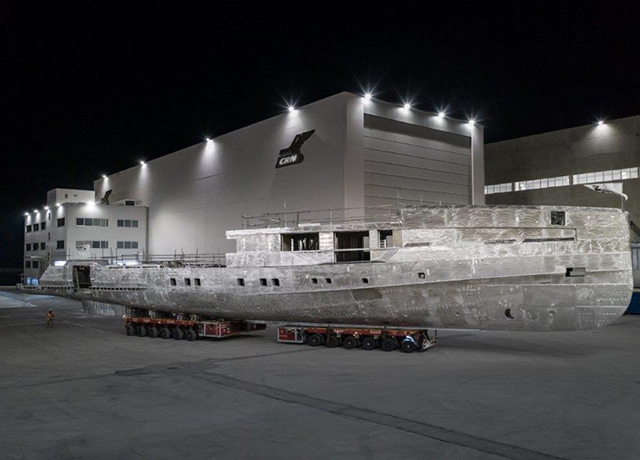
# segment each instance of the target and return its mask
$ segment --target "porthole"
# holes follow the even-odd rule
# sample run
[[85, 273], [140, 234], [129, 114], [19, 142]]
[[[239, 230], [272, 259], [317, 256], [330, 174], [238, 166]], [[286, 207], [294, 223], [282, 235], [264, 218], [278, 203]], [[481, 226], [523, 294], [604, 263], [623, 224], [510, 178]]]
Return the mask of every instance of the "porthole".
[[265, 278], [260, 278], [260, 285], [263, 286], [267, 286], [267, 279]]
[[191, 286], [191, 279], [189, 278], [185, 278], [184, 281], [185, 286]]
[[278, 278], [273, 278], [272, 281], [273, 286], [277, 286], [276, 287], [280, 286], [280, 282]]
[[172, 286], [176, 286], [177, 284], [176, 279], [174, 278], [170, 278], [170, 285]]
[[325, 278], [325, 282], [328, 284], [332, 284], [332, 279], [330, 278]]
[[363, 284], [367, 284], [369, 283], [369, 279], [367, 278], [362, 278], [362, 282]]
[[424, 279], [426, 278], [426, 274], [423, 272], [419, 272], [418, 275], [419, 279]]
[[201, 286], [201, 282], [200, 278], [196, 278], [194, 279], [195, 285], [196, 286], [198, 287]]
[[245, 282], [243, 278], [238, 278], [237, 281], [237, 285], [240, 286], [245, 286]]
[[511, 308], [507, 308], [504, 313], [506, 318], [510, 320], [511, 320], [515, 319], [513, 315], [512, 316]]
[[313, 278], [311, 279], [312, 283], [313, 284], [318, 284], [318, 278]]

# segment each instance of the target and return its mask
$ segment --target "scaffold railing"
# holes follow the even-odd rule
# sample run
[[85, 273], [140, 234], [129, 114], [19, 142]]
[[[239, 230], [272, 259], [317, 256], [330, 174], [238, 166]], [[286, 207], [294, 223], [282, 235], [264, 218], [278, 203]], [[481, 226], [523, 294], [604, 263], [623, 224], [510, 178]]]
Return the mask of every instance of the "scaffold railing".
[[295, 227], [306, 224], [333, 225], [340, 225], [360, 223], [400, 223], [400, 209], [396, 204], [387, 206], [345, 208], [299, 211], [290, 211], [252, 215], [243, 215], [243, 229], [260, 228]]

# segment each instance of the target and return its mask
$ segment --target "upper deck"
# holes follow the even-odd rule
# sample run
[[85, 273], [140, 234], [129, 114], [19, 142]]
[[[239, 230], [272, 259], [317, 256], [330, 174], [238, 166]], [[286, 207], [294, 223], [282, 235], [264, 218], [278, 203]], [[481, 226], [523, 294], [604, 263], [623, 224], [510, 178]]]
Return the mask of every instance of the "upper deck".
[[236, 253], [227, 254], [227, 266], [272, 266], [371, 261], [385, 262], [397, 257], [399, 250], [428, 248], [429, 253], [464, 250], [468, 252], [473, 247], [482, 247], [480, 254], [492, 254], [500, 247], [505, 255], [521, 251], [504, 249], [507, 245], [586, 242], [613, 245], [620, 250], [628, 250], [629, 240], [628, 214], [618, 209], [552, 206], [468, 206], [431, 206], [409, 207], [395, 211], [387, 209], [380, 215], [366, 214], [360, 217], [344, 213], [341, 219], [337, 212], [331, 215], [329, 220], [308, 214], [306, 221], [301, 221], [299, 212], [295, 219], [287, 220], [286, 215], [270, 215], [268, 221], [279, 226], [227, 231], [227, 237], [236, 240]]

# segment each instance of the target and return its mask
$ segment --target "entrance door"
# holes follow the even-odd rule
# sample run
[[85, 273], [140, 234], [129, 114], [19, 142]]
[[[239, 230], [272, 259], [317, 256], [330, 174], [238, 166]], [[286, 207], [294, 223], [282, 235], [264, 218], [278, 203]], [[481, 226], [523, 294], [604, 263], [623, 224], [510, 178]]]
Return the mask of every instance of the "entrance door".
[[90, 270], [90, 266], [73, 266], [73, 273], [74, 287], [77, 289], [86, 289], [91, 287]]
[[365, 231], [363, 232], [338, 232], [335, 234], [336, 240], [336, 262], [345, 262], [370, 261], [370, 252], [367, 250], [363, 250], [369, 248], [369, 232]]

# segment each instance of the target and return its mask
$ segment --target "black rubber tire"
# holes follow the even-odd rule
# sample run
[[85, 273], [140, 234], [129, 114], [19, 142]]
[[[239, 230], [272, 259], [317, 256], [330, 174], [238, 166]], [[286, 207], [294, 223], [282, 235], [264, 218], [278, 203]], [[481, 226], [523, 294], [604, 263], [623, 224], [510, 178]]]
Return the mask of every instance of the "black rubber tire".
[[398, 347], [397, 340], [392, 338], [386, 338], [382, 340], [381, 346], [381, 350], [389, 352], [394, 350]]
[[159, 337], [160, 332], [157, 326], [153, 325], [149, 327], [149, 332], [148, 330], [149, 335], [151, 338], [155, 338]]
[[136, 330], [138, 336], [140, 337], [144, 337], [147, 335], [147, 331], [145, 326], [141, 324], [139, 325], [137, 325]]
[[172, 335], [175, 340], [181, 340], [185, 338], [185, 334], [183, 330], [179, 327], [175, 327], [172, 331]]
[[359, 346], [359, 341], [355, 338], [352, 336], [348, 336], [344, 338], [343, 343], [343, 347], [346, 349], [353, 349]]
[[198, 336], [198, 334], [195, 329], [191, 328], [188, 328], [186, 334], [186, 339], [189, 341], [193, 341], [197, 340]]
[[323, 339], [321, 335], [317, 334], [312, 334], [308, 337], [307, 342], [310, 346], [315, 347], [322, 345], [323, 341]]
[[126, 333], [128, 336], [132, 336], [136, 334], [135, 326], [133, 324], [129, 323], [128, 323], [125, 325]]
[[330, 348], [334, 348], [339, 346], [341, 345], [341, 341], [338, 337], [334, 335], [330, 335], [328, 339], [326, 339], [326, 347]]
[[378, 347], [379, 345], [378, 341], [372, 337], [365, 337], [362, 341], [362, 349], [365, 350], [372, 350]]
[[407, 353], [411, 353], [417, 350], [417, 347], [413, 341], [405, 339], [401, 344], [400, 348], [403, 352]]
[[166, 327], [162, 327], [160, 331], [160, 337], [164, 339], [170, 339], [172, 336], [171, 331], [169, 327], [165, 326]]

